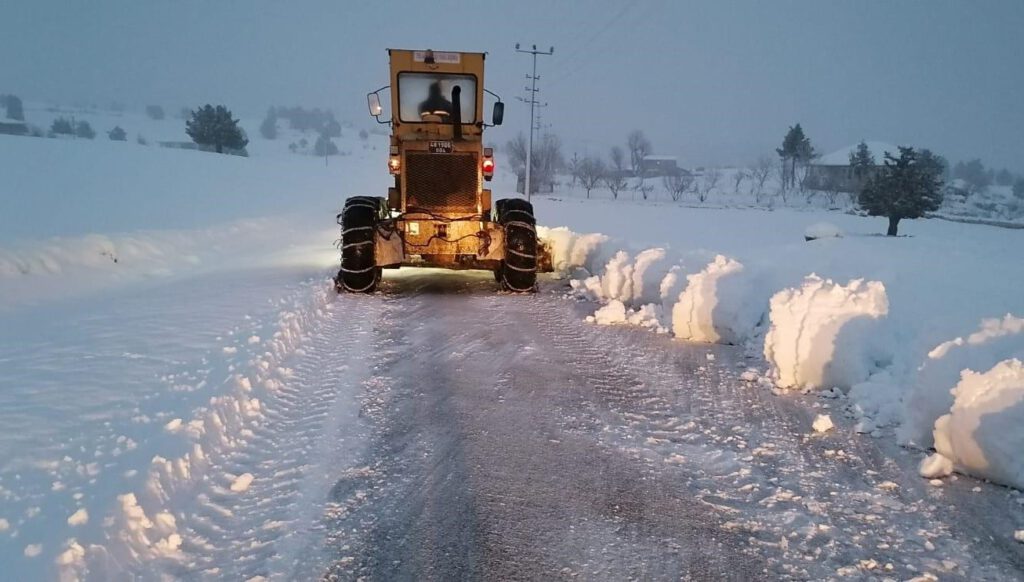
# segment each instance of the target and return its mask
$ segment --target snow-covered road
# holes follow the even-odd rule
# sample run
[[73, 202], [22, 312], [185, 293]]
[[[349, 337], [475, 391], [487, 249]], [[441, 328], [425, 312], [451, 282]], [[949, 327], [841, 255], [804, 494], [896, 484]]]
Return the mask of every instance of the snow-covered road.
[[[1018, 580], [1024, 568], [1024, 551], [996, 529], [1013, 502], [995, 486], [972, 492], [975, 483], [935, 488], [915, 475], [911, 455], [842, 427], [824, 436], [812, 434], [813, 402], [778, 396], [738, 380], [745, 356], [734, 347], [686, 344], [630, 328], [601, 328], [580, 321], [592, 307], [562, 299], [554, 281], [535, 297], [498, 294], [488, 276], [402, 270], [375, 296], [341, 296], [332, 303], [309, 345], [290, 365], [295, 372], [275, 398], [263, 403], [269, 421], [224, 470], [254, 475], [246, 493], [206, 502], [207, 512], [183, 512], [184, 549], [204, 556], [177, 574], [200, 572], [239, 579], [250, 577], [354, 579], [819, 579], [844, 575], [901, 579], [922, 575]], [[954, 496], [971, 511], [951, 512], [941, 496]]]

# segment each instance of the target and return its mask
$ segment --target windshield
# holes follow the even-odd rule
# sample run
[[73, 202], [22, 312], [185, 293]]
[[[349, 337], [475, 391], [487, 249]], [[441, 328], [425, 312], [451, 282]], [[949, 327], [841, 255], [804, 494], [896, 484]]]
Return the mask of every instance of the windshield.
[[461, 123], [474, 123], [476, 108], [476, 78], [469, 75], [463, 75], [428, 73], [400, 73], [398, 78], [399, 112], [400, 120], [404, 122], [420, 122], [424, 121], [439, 122], [449, 122], [452, 109], [452, 89], [457, 86], [461, 88]]

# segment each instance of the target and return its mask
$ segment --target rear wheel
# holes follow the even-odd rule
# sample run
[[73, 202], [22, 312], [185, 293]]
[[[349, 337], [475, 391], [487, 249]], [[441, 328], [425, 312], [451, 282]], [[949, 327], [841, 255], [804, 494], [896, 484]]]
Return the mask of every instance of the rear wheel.
[[504, 228], [505, 241], [504, 258], [496, 276], [504, 288], [516, 292], [534, 292], [536, 288], [537, 258], [538, 246], [536, 230], [536, 221], [531, 203], [521, 199], [503, 199], [497, 201], [495, 206], [498, 221]]
[[368, 293], [374, 291], [381, 277], [381, 269], [375, 265], [375, 232], [384, 202], [382, 197], [355, 196], [347, 199], [342, 212], [338, 217], [338, 221], [341, 226], [341, 263], [339, 272], [335, 280], [338, 291], [361, 293]]

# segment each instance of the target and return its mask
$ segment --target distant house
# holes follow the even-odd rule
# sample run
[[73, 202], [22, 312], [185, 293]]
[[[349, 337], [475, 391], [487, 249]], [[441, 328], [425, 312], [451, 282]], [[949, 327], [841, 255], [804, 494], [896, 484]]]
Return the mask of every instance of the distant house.
[[645, 176], [658, 176], [677, 175], [681, 172], [676, 157], [664, 155], [647, 155], [642, 159], [641, 170]]
[[[841, 192], [856, 192], [863, 182], [863, 178], [855, 175], [854, 170], [850, 165], [850, 156], [858, 149], [859, 143], [840, 149], [814, 160], [810, 166], [807, 181], [807, 187], [813, 190], [834, 189]], [[876, 165], [867, 173], [872, 176], [882, 164], [885, 152], [898, 153], [898, 147], [882, 142], [871, 141], [866, 143], [875, 161]]]
[[29, 132], [26, 122], [12, 119], [0, 119], [0, 135], [15, 135], [20, 136], [27, 135]]

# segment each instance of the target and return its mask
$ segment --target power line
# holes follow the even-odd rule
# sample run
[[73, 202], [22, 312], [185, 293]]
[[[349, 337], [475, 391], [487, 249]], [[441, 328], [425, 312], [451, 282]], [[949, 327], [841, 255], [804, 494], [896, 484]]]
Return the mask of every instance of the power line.
[[527, 199], [531, 200], [531, 176], [533, 140], [535, 119], [534, 120], [535, 109], [538, 104], [537, 97], [537, 82], [540, 78], [536, 73], [537, 59], [537, 55], [548, 56], [552, 56], [554, 49], [553, 45], [548, 51], [541, 51], [537, 49], [537, 45], [532, 45], [532, 50], [521, 49], [519, 43], [516, 43], [515, 50], [520, 53], [532, 54], [532, 74], [526, 77], [531, 80], [531, 86], [524, 88], [529, 92], [530, 116], [530, 128], [526, 159], [526, 170], [525, 183], [524, 187]]

